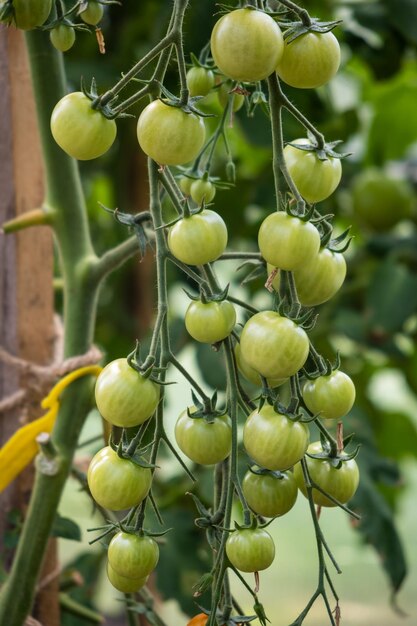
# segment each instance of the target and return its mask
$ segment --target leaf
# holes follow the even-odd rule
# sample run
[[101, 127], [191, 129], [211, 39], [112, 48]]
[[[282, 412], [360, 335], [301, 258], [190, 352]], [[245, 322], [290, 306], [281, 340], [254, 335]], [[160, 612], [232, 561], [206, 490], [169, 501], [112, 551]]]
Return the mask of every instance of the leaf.
[[71, 519], [62, 517], [58, 512], [55, 518], [51, 532], [51, 535], [54, 536], [76, 541], [81, 541], [81, 530], [79, 526]]

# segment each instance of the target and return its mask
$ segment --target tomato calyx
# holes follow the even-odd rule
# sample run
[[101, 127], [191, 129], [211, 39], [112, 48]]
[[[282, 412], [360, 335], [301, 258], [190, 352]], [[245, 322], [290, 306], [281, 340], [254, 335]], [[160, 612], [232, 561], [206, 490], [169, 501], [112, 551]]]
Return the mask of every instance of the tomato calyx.
[[193, 113], [203, 118], [208, 117], [215, 117], [215, 114], [205, 113], [197, 108], [195, 105], [205, 97], [200, 95], [191, 97], [188, 94], [188, 88], [187, 91], [187, 98], [185, 102], [183, 97], [179, 98], [177, 97], [171, 92], [161, 83], [157, 82], [159, 88], [161, 92], [167, 99], [157, 98], [164, 104], [171, 107], [176, 108], [180, 108], [184, 113], [189, 114]]
[[144, 455], [152, 448], [153, 442], [151, 442], [142, 448], [138, 448], [132, 449], [129, 442], [126, 442], [125, 437], [122, 436], [119, 442], [115, 443], [113, 439], [113, 435], [110, 435], [109, 445], [117, 454], [119, 458], [130, 461], [141, 468], [154, 469], [159, 466], [152, 464], [145, 460]]
[[342, 159], [351, 155], [351, 153], [341, 153], [334, 150], [336, 146], [344, 142], [341, 140], [330, 142], [326, 142], [321, 146], [318, 142], [316, 137], [309, 131], [307, 133], [308, 141], [304, 143], [288, 142], [285, 144], [305, 152], [312, 152], [316, 154], [317, 158], [321, 161], [325, 161], [331, 158]]
[[[340, 469], [345, 462], [355, 459], [359, 452], [361, 445], [357, 445], [353, 452], [347, 453], [342, 450], [338, 450], [333, 439], [331, 442], [322, 432], [320, 438], [321, 442], [322, 452], [312, 453], [307, 451], [305, 455], [312, 459], [327, 460], [335, 469]], [[351, 433], [347, 439], [351, 440], [353, 436]], [[345, 445], [345, 439], [342, 444]]]
[[192, 294], [187, 289], [183, 289], [184, 293], [193, 301], [198, 302], [196, 301], [200, 301], [204, 304], [207, 304], [211, 302], [222, 302], [226, 300], [229, 292], [230, 284], [227, 284], [225, 288], [221, 292], [217, 293], [208, 293], [202, 286], [199, 295]]
[[248, 468], [251, 473], [255, 475], [266, 475], [271, 476], [279, 480], [283, 480], [285, 478], [285, 474], [281, 471], [277, 470], [271, 470], [257, 466], [258, 465], [248, 465]]
[[214, 423], [216, 417], [222, 417], [227, 413], [226, 409], [216, 409], [217, 397], [217, 389], [211, 398], [207, 397], [202, 400], [198, 399], [193, 390], [191, 392], [193, 403], [193, 407], [187, 407], [187, 414], [190, 419], [204, 419], [208, 423]]
[[287, 43], [290, 43], [302, 35], [311, 32], [322, 33], [326, 33], [331, 31], [343, 22], [341, 20], [325, 21], [321, 21], [317, 18], [310, 18], [310, 22], [304, 21], [288, 21], [278, 22], [279, 26], [284, 30], [283, 36]]

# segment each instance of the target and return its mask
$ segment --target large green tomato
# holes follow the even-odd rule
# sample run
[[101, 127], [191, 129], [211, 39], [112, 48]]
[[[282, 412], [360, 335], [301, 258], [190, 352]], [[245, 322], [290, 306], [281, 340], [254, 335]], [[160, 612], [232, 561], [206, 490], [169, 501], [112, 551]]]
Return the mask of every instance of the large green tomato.
[[144, 377], [130, 366], [126, 359], [122, 358], [113, 361], [104, 368], [98, 377], [95, 388], [95, 397], [98, 409], [104, 419], [116, 426], [125, 428], [140, 425], [153, 415], [159, 402], [160, 394], [159, 386], [152, 381]]
[[275, 555], [275, 546], [271, 536], [266, 530], [259, 528], [254, 529], [248, 529], [236, 530], [230, 534], [226, 542], [226, 554], [231, 564], [237, 569], [244, 572], [255, 572], [263, 570], [269, 567], [273, 562]]
[[202, 67], [193, 67], [188, 70], [186, 77], [187, 85], [191, 97], [200, 96], [206, 96], [215, 84], [215, 78], [213, 72]]
[[390, 178], [385, 172], [375, 169], [369, 169], [362, 172], [354, 179], [352, 187], [353, 209], [355, 214], [364, 225], [376, 231], [386, 231], [393, 227], [401, 220], [410, 217], [415, 201], [413, 190], [407, 181]]
[[56, 142], [67, 154], [79, 160], [88, 160], [96, 158], [108, 151], [116, 137], [117, 130], [115, 121], [108, 119], [99, 111], [93, 109], [91, 100], [82, 92], [74, 92], [65, 96], [56, 104], [51, 117], [51, 132]]
[[138, 120], [137, 129], [137, 135], [140, 146], [145, 153], [159, 164], [168, 165], [181, 165], [195, 159], [203, 146], [205, 139], [205, 127], [202, 118], [192, 113], [186, 113], [180, 108], [167, 105], [160, 100], [156, 100], [145, 107]]
[[[243, 358], [241, 353], [240, 344], [236, 344], [234, 350], [236, 359], [236, 363], [239, 370], [244, 377], [254, 385], [260, 387], [262, 386], [262, 382], [260, 374], [250, 366], [247, 363]], [[271, 388], [275, 388], [280, 386], [287, 382], [288, 378], [281, 378], [277, 379], [269, 378], [267, 380], [268, 384]]]
[[150, 468], [143, 468], [129, 460], [120, 458], [117, 453], [108, 445], [99, 451], [93, 458], [89, 466], [87, 476], [88, 485], [93, 498], [100, 506], [115, 511], [124, 510], [137, 505], [145, 498], [149, 491], [152, 480], [152, 474]]
[[107, 565], [107, 575], [110, 582], [114, 588], [123, 593], [135, 593], [145, 585], [147, 581], [148, 577], [136, 578], [128, 578], [120, 575], [113, 569], [109, 563]]
[[135, 535], [127, 532], [119, 531], [112, 539], [108, 548], [108, 561], [114, 571], [124, 577], [131, 579], [146, 578], [155, 568], [159, 559], [159, 551], [158, 544], [151, 537]]
[[287, 378], [293, 375], [302, 368], [308, 356], [309, 350], [309, 340], [305, 331], [291, 320], [272, 311], [263, 311], [256, 314], [247, 321], [242, 331], [240, 344], [241, 354], [246, 363], [266, 378]]
[[351, 409], [354, 403], [356, 394], [354, 384], [348, 375], [338, 370], [334, 370], [329, 376], [320, 376], [312, 380], [308, 380], [305, 384], [302, 392], [304, 401], [307, 407], [312, 413], [317, 414], [326, 419], [339, 419], [346, 415]]
[[[304, 306], [317, 306], [329, 300], [338, 292], [344, 281], [346, 274], [346, 262], [342, 253], [330, 251], [328, 248], [322, 248], [316, 257], [308, 264], [300, 266], [293, 274], [298, 296], [301, 304]], [[278, 272], [272, 283], [273, 286], [278, 292], [280, 283], [280, 273]], [[274, 270], [272, 265], [268, 264], [268, 275]]]
[[275, 21], [265, 13], [247, 8], [232, 11], [221, 17], [215, 25], [211, 37], [211, 49], [214, 60], [221, 72], [233, 80], [249, 82], [259, 81], [268, 77], [274, 71], [283, 51], [283, 38], [279, 27]]
[[271, 405], [266, 404], [259, 410], [253, 411], [248, 417], [245, 423], [243, 433], [243, 442], [248, 455], [260, 466], [267, 469], [280, 471], [288, 469], [295, 465], [304, 456], [309, 440], [309, 430], [306, 424], [299, 421], [294, 421], [282, 414], [276, 412]]
[[236, 314], [234, 306], [228, 301], [204, 303], [200, 301], [194, 301], [190, 303], [185, 315], [185, 324], [188, 332], [195, 340], [204, 343], [212, 344], [222, 340], [229, 336], [235, 325], [236, 321]]
[[[298, 492], [297, 485], [292, 472], [282, 472], [280, 477], [270, 474], [256, 474], [249, 470], [245, 475], [242, 484], [242, 489], [245, 497], [248, 504], [254, 512], [265, 517], [277, 517], [286, 514], [294, 505], [296, 501]], [[257, 469], [256, 466], [252, 469]]]
[[269, 263], [275, 267], [286, 270], [294, 270], [302, 266], [310, 267], [310, 265], [316, 258], [320, 248], [320, 235], [316, 227], [309, 222], [305, 222], [298, 218], [290, 216], [286, 212], [280, 211], [268, 215], [262, 223], [258, 235], [258, 244], [263, 258]]
[[315, 88], [326, 84], [336, 73], [340, 64], [340, 46], [335, 36], [330, 32], [324, 33], [308, 32], [289, 42], [285, 40], [283, 54], [278, 62], [276, 70], [280, 78], [290, 86], [298, 88]]
[[[341, 178], [342, 172], [341, 159], [330, 157], [322, 162], [314, 151], [307, 151], [299, 149], [291, 145], [287, 145], [284, 149], [284, 156], [288, 171], [302, 197], [309, 203], [317, 203], [329, 197], [336, 190]], [[291, 143], [302, 145], [308, 144], [307, 139], [297, 139]]]
[[[1, 20], [12, 24], [17, 28], [24, 30], [31, 30], [41, 26], [45, 23], [51, 11], [52, 5], [52, 0], [12, 0], [12, 14]], [[0, 1], [0, 11], [5, 8], [6, 2], [4, 1]]]
[[219, 214], [213, 211], [206, 209], [201, 212], [179, 220], [169, 229], [168, 236], [168, 245], [171, 252], [177, 259], [189, 265], [202, 265], [214, 261], [219, 258], [226, 248], [228, 236], [227, 232], [227, 228], [223, 220]]
[[[352, 498], [356, 491], [359, 483], [359, 470], [356, 462], [354, 459], [342, 461], [341, 468], [334, 467], [329, 460], [306, 457], [308, 470], [312, 480], [323, 490], [344, 505]], [[334, 502], [319, 491], [313, 488], [312, 493], [313, 502], [318, 505], [328, 507], [333, 507], [337, 506]], [[294, 475], [299, 488], [305, 497], [307, 497], [307, 491], [301, 464], [297, 464], [294, 468]], [[309, 453], [314, 454], [323, 453], [321, 442], [313, 442], [308, 448]]]
[[[175, 428], [175, 436], [177, 443], [180, 448], [190, 459], [196, 463], [204, 465], [212, 465], [220, 462], [229, 456], [231, 450], [232, 440], [231, 422], [229, 416], [226, 415], [215, 417], [211, 424], [202, 418], [190, 418], [186, 410], [178, 418]], [[193, 412], [194, 406], [189, 411]]]

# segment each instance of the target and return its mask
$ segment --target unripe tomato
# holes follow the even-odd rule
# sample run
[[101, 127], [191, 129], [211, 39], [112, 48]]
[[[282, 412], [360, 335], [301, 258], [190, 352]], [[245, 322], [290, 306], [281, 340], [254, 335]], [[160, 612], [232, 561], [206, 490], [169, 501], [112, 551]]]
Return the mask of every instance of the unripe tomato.
[[254, 460], [256, 464], [267, 469], [280, 471], [288, 469], [295, 465], [304, 456], [309, 440], [309, 430], [306, 424], [299, 421], [294, 421], [282, 414], [276, 412], [272, 405], [266, 404], [260, 409], [253, 411], [248, 417], [245, 423], [243, 433], [243, 442], [248, 455]]
[[51, 42], [57, 50], [59, 50], [62, 52], [68, 51], [73, 45], [75, 41], [75, 31], [73, 27], [62, 24], [56, 27], [50, 31], [50, 38]]
[[226, 225], [220, 215], [213, 211], [206, 209], [201, 212], [179, 220], [169, 229], [168, 236], [168, 245], [171, 252], [177, 259], [189, 265], [201, 265], [214, 261], [222, 255], [226, 247], [228, 237]]
[[[185, 410], [178, 418], [175, 428], [175, 437], [178, 445], [184, 454], [186, 454], [193, 462], [203, 465], [212, 465], [220, 462], [229, 456], [232, 444], [231, 423], [229, 416], [225, 415], [215, 417], [211, 424], [202, 418], [190, 418]], [[194, 406], [190, 409], [193, 413]]]
[[214, 60], [221, 72], [233, 80], [251, 82], [262, 80], [272, 74], [283, 52], [283, 39], [281, 31], [276, 22], [267, 13], [247, 8], [232, 11], [221, 17], [215, 25], [211, 37], [211, 49]]
[[229, 560], [234, 567], [243, 572], [254, 572], [263, 570], [269, 567], [273, 562], [275, 555], [275, 546], [271, 536], [266, 530], [259, 528], [254, 529], [247, 529], [237, 530], [231, 533], [226, 542], [226, 553]]
[[[12, 4], [13, 12], [12, 16], [5, 19], [8, 23], [12, 23], [17, 28], [24, 30], [31, 30], [41, 26], [45, 23], [51, 11], [52, 5], [52, 0], [13, 0]], [[3, 0], [0, 4], [0, 10], [5, 3]]]
[[186, 176], [184, 176], [179, 179], [179, 184], [181, 191], [185, 194], [183, 195], [189, 196], [190, 194], [191, 186], [194, 181], [195, 180]]
[[254, 512], [265, 517], [275, 517], [284, 515], [293, 507], [296, 501], [298, 493], [297, 484], [292, 472], [283, 472], [280, 478], [271, 474], [256, 474], [249, 471], [245, 474], [242, 484], [242, 489], [245, 497], [248, 504]]
[[135, 593], [145, 585], [147, 581], [148, 577], [136, 578], [128, 578], [120, 575], [113, 569], [109, 563], [107, 565], [107, 575], [110, 582], [114, 588], [123, 593]]
[[200, 301], [192, 301], [187, 310], [185, 316], [185, 324], [188, 332], [195, 340], [204, 343], [212, 344], [222, 340], [229, 336], [235, 325], [236, 321], [236, 314], [234, 306], [226, 300], [221, 302], [212, 302], [204, 303]]
[[338, 370], [334, 370], [329, 376], [320, 376], [312, 380], [308, 380], [305, 384], [302, 392], [304, 401], [307, 407], [312, 413], [317, 414], [326, 419], [340, 419], [350, 411], [354, 403], [356, 394], [354, 383], [348, 375]]
[[99, 451], [93, 458], [89, 466], [87, 476], [88, 485], [93, 498], [100, 506], [115, 511], [124, 510], [137, 505], [145, 498], [149, 491], [152, 480], [152, 474], [150, 469], [141, 467], [127, 459], [120, 458], [117, 453], [108, 445]]
[[355, 214], [364, 225], [376, 231], [386, 231], [396, 225], [400, 220], [410, 217], [415, 200], [413, 190], [407, 181], [391, 178], [382, 171], [375, 169], [369, 169], [362, 172], [354, 179], [352, 187], [353, 209]]
[[83, 11], [80, 14], [81, 19], [87, 24], [95, 26], [100, 22], [103, 16], [104, 10], [103, 5], [98, 2], [94, 0], [90, 0], [88, 3], [87, 8]]
[[82, 92], [74, 92], [65, 96], [56, 104], [51, 117], [51, 132], [56, 142], [67, 154], [79, 160], [88, 160], [96, 158], [104, 154], [111, 146], [115, 139], [117, 130], [115, 121], [108, 119], [99, 111], [93, 109], [91, 100]]
[[283, 54], [278, 62], [276, 70], [280, 78], [290, 86], [298, 88], [317, 88], [327, 83], [336, 73], [340, 64], [340, 46], [335, 36], [330, 32], [324, 33], [308, 32], [289, 42], [285, 41]]
[[[287, 145], [284, 149], [284, 156], [288, 171], [301, 195], [307, 202], [312, 203], [320, 202], [330, 196], [337, 187], [340, 181], [342, 172], [341, 159], [330, 157], [327, 160], [321, 161], [315, 152], [298, 149], [291, 145]], [[292, 142], [294, 144], [304, 145], [309, 142], [305, 139], [298, 139]]]
[[187, 85], [191, 97], [198, 96], [203, 96], [207, 95], [215, 84], [215, 78], [213, 72], [202, 67], [193, 67], [188, 70], [186, 77]]
[[[217, 90], [218, 98], [220, 104], [224, 109], [228, 102], [229, 97], [230, 93], [231, 85], [227, 83], [223, 83]], [[232, 111], [236, 112], [241, 109], [244, 104], [245, 100], [245, 96], [236, 92], [232, 92]]]
[[[306, 457], [307, 465], [311, 479], [321, 488], [341, 503], [345, 504], [352, 498], [356, 491], [359, 483], [359, 470], [356, 462], [354, 459], [342, 461], [341, 468], [334, 467], [328, 459], [322, 459]], [[312, 497], [315, 504], [326, 507], [333, 507], [337, 506], [335, 503], [319, 491], [313, 488], [312, 493]], [[305, 497], [307, 497], [307, 491], [300, 462], [294, 468], [294, 475], [299, 488]], [[311, 443], [307, 451], [312, 454], [318, 454], [323, 452], [321, 442]]]
[[95, 389], [95, 397], [98, 409], [103, 418], [114, 425], [127, 428], [141, 424], [153, 415], [159, 402], [160, 392], [159, 385], [144, 377], [130, 366], [126, 359], [121, 358], [113, 361], [104, 368], [97, 379]]
[[140, 146], [145, 153], [158, 163], [165, 165], [180, 165], [195, 159], [203, 146], [205, 138], [205, 127], [202, 118], [192, 113], [186, 113], [180, 108], [167, 105], [160, 100], [156, 100], [145, 107], [139, 117], [137, 127], [137, 135]]
[[302, 368], [309, 354], [309, 341], [306, 332], [291, 320], [273, 311], [263, 311], [256, 314], [246, 322], [241, 335], [240, 347], [242, 357], [249, 365], [266, 378], [287, 378], [293, 375]]
[[[247, 363], [243, 358], [241, 353], [240, 344], [236, 344], [234, 349], [236, 360], [237, 367], [244, 377], [254, 385], [259, 387], [262, 386], [262, 382], [260, 374], [254, 369], [250, 366]], [[274, 379], [268, 378], [267, 380], [268, 384], [271, 388], [275, 388], [280, 386], [284, 384], [289, 379], [285, 378]]]
[[135, 535], [127, 532], [119, 531], [112, 539], [108, 548], [108, 561], [114, 571], [121, 576], [131, 579], [135, 579], [146, 578], [155, 568], [159, 559], [159, 549], [158, 545], [151, 537]]
[[317, 256], [320, 248], [320, 235], [316, 227], [309, 222], [305, 222], [298, 218], [289, 215], [283, 211], [271, 213], [262, 223], [258, 235], [258, 244], [263, 258], [269, 263], [275, 267], [286, 270], [294, 270], [302, 266], [309, 267]]
[[206, 181], [201, 179], [192, 181], [190, 188], [190, 194], [192, 199], [199, 205], [201, 205], [203, 201], [206, 205], [211, 202], [215, 196], [216, 192], [216, 188], [214, 184], [208, 180]]

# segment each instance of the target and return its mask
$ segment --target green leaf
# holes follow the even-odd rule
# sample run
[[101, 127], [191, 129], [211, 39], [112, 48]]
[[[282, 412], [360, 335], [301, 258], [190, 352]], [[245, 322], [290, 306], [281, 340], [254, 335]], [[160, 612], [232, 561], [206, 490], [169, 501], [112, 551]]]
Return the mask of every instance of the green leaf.
[[81, 530], [79, 526], [71, 519], [62, 517], [58, 512], [55, 518], [51, 532], [51, 535], [54, 536], [76, 541], [81, 541]]

